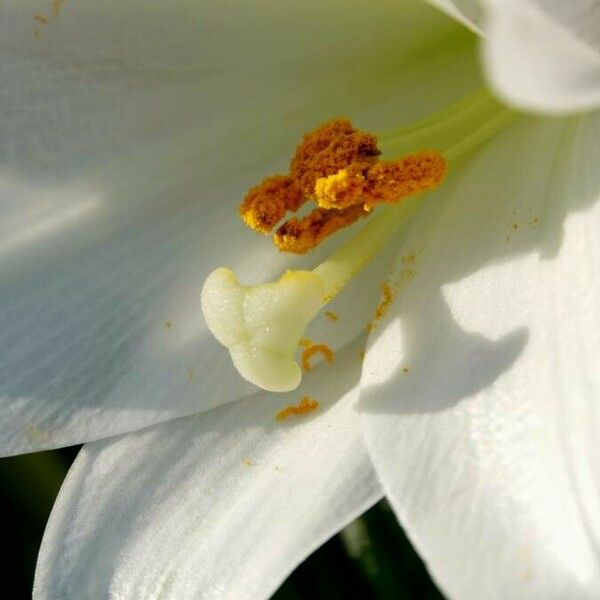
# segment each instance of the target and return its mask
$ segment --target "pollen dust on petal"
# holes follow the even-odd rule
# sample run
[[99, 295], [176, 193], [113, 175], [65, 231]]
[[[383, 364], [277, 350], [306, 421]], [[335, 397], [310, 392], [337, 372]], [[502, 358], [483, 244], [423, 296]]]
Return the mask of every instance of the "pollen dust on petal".
[[322, 354], [326, 361], [332, 363], [334, 359], [334, 352], [328, 345], [324, 344], [313, 344], [304, 349], [302, 356], [302, 366], [305, 371], [312, 371], [311, 359], [314, 355], [318, 353]]
[[381, 285], [382, 297], [375, 311], [373, 319], [365, 328], [368, 333], [375, 329], [377, 322], [386, 314], [394, 300], [394, 294], [390, 285], [386, 281]]
[[434, 188], [442, 182], [446, 172], [446, 160], [439, 151], [425, 150], [390, 161], [379, 161], [380, 151], [377, 145], [377, 138], [373, 134], [356, 129], [348, 119], [338, 118], [327, 122], [305, 135], [292, 158], [288, 174], [268, 177], [259, 185], [250, 189], [239, 209], [240, 216], [250, 228], [263, 233], [270, 233], [280, 221], [284, 220], [288, 212], [295, 213], [309, 199], [318, 206], [306, 216], [290, 218], [276, 229], [273, 240], [281, 251], [301, 254], [305, 253], [339, 230], [368, 215], [377, 204], [394, 203], [409, 195]]
[[324, 313], [326, 318], [334, 322], [339, 320], [339, 317], [335, 312], [331, 311], [327, 311]]
[[290, 405], [279, 411], [276, 415], [276, 420], [282, 421], [293, 415], [303, 415], [315, 411], [319, 406], [319, 402], [305, 395], [297, 405]]
[[[49, 25], [52, 21], [56, 19], [59, 15], [67, 0], [52, 0], [51, 10], [49, 14], [44, 14], [38, 13], [34, 15], [34, 21], [40, 25], [45, 26]], [[37, 38], [40, 34], [41, 33], [39, 29], [35, 29], [34, 33]]]
[[306, 338], [302, 338], [299, 342], [299, 346], [306, 348], [311, 346], [313, 343], [310, 339]]

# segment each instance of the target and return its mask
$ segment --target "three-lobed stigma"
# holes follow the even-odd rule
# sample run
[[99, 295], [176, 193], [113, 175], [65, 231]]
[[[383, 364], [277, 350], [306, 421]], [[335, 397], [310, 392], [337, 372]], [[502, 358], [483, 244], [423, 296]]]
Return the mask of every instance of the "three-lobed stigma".
[[239, 209], [240, 216], [248, 226], [261, 233], [268, 234], [285, 218], [288, 212], [296, 213], [309, 199], [318, 205], [307, 216], [293, 217], [279, 225], [273, 236], [274, 243], [282, 251], [303, 254], [337, 231], [368, 215], [377, 204], [394, 204], [410, 195], [437, 187], [443, 179], [446, 171], [446, 159], [437, 150], [425, 150], [390, 161], [379, 161], [380, 153], [375, 135], [355, 129], [348, 119], [335, 119], [325, 123], [312, 132], [305, 135], [292, 160], [288, 174], [271, 176], [249, 191]]

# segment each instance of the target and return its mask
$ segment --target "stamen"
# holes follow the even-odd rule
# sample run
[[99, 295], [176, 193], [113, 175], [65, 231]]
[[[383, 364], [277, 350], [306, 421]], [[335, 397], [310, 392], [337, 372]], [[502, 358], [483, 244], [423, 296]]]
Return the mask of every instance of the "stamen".
[[305, 371], [312, 371], [312, 366], [310, 360], [316, 353], [321, 353], [327, 362], [332, 363], [334, 358], [334, 354], [331, 348], [325, 344], [314, 344], [305, 349], [302, 354], [302, 366]]
[[304, 202], [304, 195], [291, 177], [287, 176], [273, 176], [266, 179], [258, 186], [252, 188], [249, 192], [239, 208], [239, 214], [247, 225], [254, 230], [264, 233], [269, 233], [273, 228], [285, 215], [287, 211], [296, 212]]
[[423, 151], [418, 153], [406, 156], [394, 161], [377, 163], [362, 171], [358, 171], [354, 168], [346, 168], [333, 175], [318, 180], [315, 189], [316, 198], [320, 206], [327, 208], [336, 208], [341, 209], [357, 203], [364, 203], [365, 210], [371, 210], [374, 205], [382, 203], [395, 203], [409, 195], [437, 187], [443, 179], [446, 172], [446, 160], [438, 151]]
[[287, 212], [295, 212], [310, 198], [320, 206], [303, 218], [290, 218], [278, 228], [273, 238], [274, 242], [281, 251], [303, 254], [337, 231], [348, 226], [369, 213], [376, 204], [397, 202], [408, 195], [433, 188], [441, 182], [446, 170], [445, 160], [439, 152], [429, 151], [409, 155], [395, 161], [380, 163], [376, 136], [355, 129], [348, 119], [334, 119], [305, 135], [291, 162], [289, 174], [272, 176], [250, 190], [238, 210], [246, 225], [257, 231], [268, 234], [284, 218]]
[[314, 131], [305, 135], [302, 143], [297, 149], [290, 167], [290, 175], [299, 185], [305, 195], [313, 198], [316, 183], [318, 179], [332, 175], [350, 165], [354, 165], [358, 168], [365, 168], [375, 163], [380, 152], [377, 146], [377, 138], [372, 134], [362, 132], [354, 128], [348, 119], [335, 119], [323, 124]]
[[293, 218], [280, 226], [273, 238], [274, 242], [280, 250], [298, 254], [303, 254], [315, 247], [324, 239], [339, 230], [355, 222], [369, 213], [360, 206], [351, 206], [343, 210], [327, 210], [320, 208], [315, 209], [306, 217], [301, 219]]
[[[388, 162], [377, 162], [378, 150], [373, 136], [354, 129], [348, 120], [337, 119], [308, 134], [294, 156], [289, 174], [269, 178], [249, 192], [240, 209], [241, 216], [253, 228], [263, 232], [270, 232], [286, 213], [296, 211], [306, 198], [326, 203], [304, 218], [292, 218], [275, 232], [276, 243], [285, 251], [306, 252], [332, 233], [364, 216], [373, 207], [383, 202], [392, 204], [369, 219], [368, 223], [326, 260], [311, 271], [289, 271], [276, 282], [253, 286], [241, 286], [230, 269], [220, 268], [209, 275], [202, 291], [202, 308], [208, 327], [218, 341], [228, 348], [234, 364], [242, 376], [259, 387], [271, 391], [290, 391], [299, 385], [302, 373], [294, 357], [299, 348], [305, 348], [302, 364], [310, 371], [310, 358], [318, 351], [328, 358], [327, 351], [303, 338], [308, 325], [323, 306], [330, 302], [365, 265], [385, 242], [398, 232], [428, 200], [422, 195], [405, 196], [437, 186], [444, 177], [447, 161], [454, 166], [512, 122], [516, 115], [498, 106], [486, 91], [421, 124], [386, 136], [386, 153], [402, 157]], [[383, 315], [393, 299], [392, 290], [384, 288], [383, 298], [375, 313], [375, 321]], [[299, 414], [317, 407], [306, 397], [290, 414]], [[414, 149], [436, 147], [441, 150], [414, 153]], [[415, 270], [406, 268], [411, 278]], [[408, 257], [407, 265], [415, 260]]]

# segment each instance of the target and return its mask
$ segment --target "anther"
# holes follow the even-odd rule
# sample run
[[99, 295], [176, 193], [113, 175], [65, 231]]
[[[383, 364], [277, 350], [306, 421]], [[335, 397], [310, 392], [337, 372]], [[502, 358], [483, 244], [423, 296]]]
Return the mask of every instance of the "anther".
[[315, 247], [323, 240], [337, 231], [353, 223], [369, 213], [361, 206], [352, 206], [342, 210], [329, 210], [318, 208], [302, 219], [292, 218], [279, 227], [273, 238], [274, 242], [280, 250], [298, 254], [303, 254]]
[[342, 209], [361, 202], [366, 210], [370, 210], [374, 205], [382, 203], [394, 203], [414, 193], [433, 189], [441, 183], [446, 171], [446, 161], [438, 151], [423, 151], [415, 154], [408, 155], [394, 161], [376, 163], [362, 170], [353, 165], [327, 177], [317, 180], [315, 187], [315, 197], [321, 207]]
[[437, 151], [424, 151], [389, 162], [378, 162], [379, 152], [375, 135], [355, 129], [348, 119], [334, 119], [305, 135], [291, 162], [289, 174], [270, 177], [249, 191], [239, 209], [240, 214], [247, 225], [256, 231], [270, 233], [288, 212], [295, 213], [309, 198], [319, 206], [306, 216], [292, 218], [280, 225], [273, 237], [275, 243], [282, 251], [302, 254], [312, 249], [329, 236], [368, 214], [376, 204], [394, 203], [411, 194], [436, 187], [444, 177], [447, 162]]
[[240, 215], [244, 221], [250, 228], [263, 233], [269, 233], [273, 228], [285, 215], [287, 211], [296, 212], [304, 202], [304, 195], [291, 177], [287, 176], [273, 176], [266, 179], [258, 186], [252, 188], [248, 193], [239, 208]]

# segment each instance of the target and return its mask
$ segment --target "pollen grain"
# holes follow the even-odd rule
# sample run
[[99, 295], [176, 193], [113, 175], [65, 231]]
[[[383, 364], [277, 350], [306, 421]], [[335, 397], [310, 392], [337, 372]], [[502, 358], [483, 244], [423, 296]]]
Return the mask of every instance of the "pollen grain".
[[279, 411], [276, 415], [276, 420], [282, 421], [293, 415], [302, 415], [316, 410], [319, 406], [319, 402], [308, 396], [304, 396], [298, 405], [290, 405]]
[[312, 371], [311, 359], [316, 353], [321, 353], [327, 362], [332, 363], [334, 359], [334, 354], [332, 349], [328, 345], [324, 344], [313, 344], [305, 349], [302, 354], [302, 366], [305, 371]]
[[394, 296], [391, 288], [388, 283], [383, 283], [381, 287], [383, 296], [379, 304], [376, 309], [374, 317], [376, 321], [377, 320], [381, 319], [387, 312], [394, 299]]

